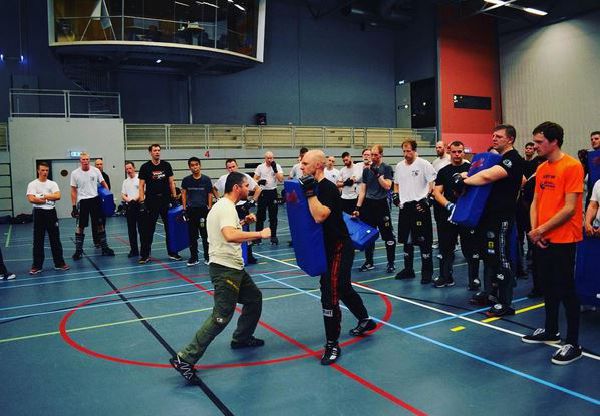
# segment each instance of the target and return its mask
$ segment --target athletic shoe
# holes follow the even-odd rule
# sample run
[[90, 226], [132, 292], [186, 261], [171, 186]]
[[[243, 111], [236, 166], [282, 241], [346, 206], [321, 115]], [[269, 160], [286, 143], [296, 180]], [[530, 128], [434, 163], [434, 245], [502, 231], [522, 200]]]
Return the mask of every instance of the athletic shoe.
[[181, 261], [182, 259], [182, 258], [179, 254], [175, 253], [172, 253], [168, 255], [169, 259], [176, 261]]
[[186, 266], [190, 267], [196, 265], [200, 263], [198, 259], [199, 258], [191, 258], [187, 261]]
[[413, 269], [405, 269], [407, 268], [403, 269], [395, 275], [395, 279], [400, 280], [413, 279], [416, 277], [415, 273]]
[[544, 331], [546, 330], [542, 328], [538, 328], [530, 335], [522, 336], [521, 340], [526, 343], [544, 343], [553, 344], [560, 343], [560, 333], [556, 333], [555, 335], [549, 334]]
[[394, 263], [388, 263], [387, 266], [386, 273], [391, 273], [395, 272], [395, 267]]
[[321, 361], [321, 365], [330, 365], [337, 361], [337, 360], [341, 355], [341, 350], [337, 342], [333, 343], [328, 342], [325, 346], [325, 350], [322, 356]]
[[138, 257], [139, 256], [139, 252], [135, 251], [130, 251], [128, 254], [128, 258]]
[[263, 345], [265, 344], [264, 340], [253, 337], [255, 336], [251, 336], [245, 341], [240, 341], [232, 340], [230, 344], [232, 350], [233, 349], [252, 348], [265, 346]]
[[483, 291], [478, 291], [480, 292], [475, 293], [469, 301], [472, 304], [480, 306], [493, 305], [494, 305], [498, 302], [495, 301], [496, 297], [487, 293]]
[[16, 274], [9, 272], [8, 272], [5, 274], [0, 275], [0, 280], [12, 280], [16, 278]]
[[40, 273], [44, 270], [42, 268], [32, 267], [29, 272], [30, 275], [35, 275]]
[[503, 305], [499, 303], [498, 303], [493, 306], [487, 311], [486, 312], [486, 316], [491, 317], [499, 317], [511, 315], [515, 315], [515, 311], [512, 307]]
[[369, 318], [367, 318], [358, 322], [357, 326], [349, 331], [350, 336], [362, 336], [363, 334], [376, 328], [376, 322]]
[[148, 257], [142, 257], [138, 260], [138, 264], [148, 264], [146, 263], [150, 262], [150, 258]]
[[432, 245], [432, 249], [437, 249], [439, 248], [439, 244], [437, 243], [433, 243]]
[[205, 260], [203, 261], [204, 265], [209, 265], [210, 264], [209, 260]]
[[277, 237], [273, 237], [270, 239], [271, 245], [278, 245], [279, 243], [279, 241]]
[[247, 264], [257, 264], [257, 259], [253, 256], [249, 256], [247, 260]]
[[108, 247], [102, 249], [102, 256], [115, 256], [115, 254], [113, 250]]
[[479, 279], [473, 279], [473, 281], [469, 283], [468, 288], [469, 291], [472, 291], [479, 290], [481, 286], [481, 283]]
[[565, 365], [577, 360], [582, 357], [582, 347], [570, 344], [566, 344], [554, 354], [551, 360], [553, 364], [561, 365]]
[[359, 269], [359, 272], [364, 272], [369, 271], [374, 269], [374, 265], [370, 263], [365, 262]]
[[61, 266], [56, 266], [55, 265], [54, 270], [61, 271], [66, 271], [70, 269], [70, 266], [65, 263]]
[[189, 383], [193, 383], [198, 380], [195, 369], [193, 365], [183, 360], [177, 355], [177, 356], [170, 358], [169, 361], [172, 367], [181, 374], [184, 379]]
[[76, 252], [72, 255], [72, 259], [76, 261], [80, 260], [82, 258], [83, 252], [79, 250], [78, 251], [74, 251]]
[[440, 278], [434, 279], [433, 282], [433, 287], [437, 288], [450, 287], [454, 286], [455, 285], [455, 281], [451, 278], [452, 279], [444, 279]]

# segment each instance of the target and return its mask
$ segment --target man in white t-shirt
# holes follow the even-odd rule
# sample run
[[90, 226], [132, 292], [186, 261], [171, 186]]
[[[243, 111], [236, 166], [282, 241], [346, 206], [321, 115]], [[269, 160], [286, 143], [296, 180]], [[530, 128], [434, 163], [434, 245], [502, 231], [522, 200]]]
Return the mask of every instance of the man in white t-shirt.
[[358, 164], [354, 164], [350, 155], [348, 152], [343, 152], [341, 156], [344, 166], [340, 170], [340, 175], [336, 185], [341, 189], [342, 210], [350, 215], [353, 213], [357, 203], [358, 197], [358, 187], [362, 179], [362, 168]]
[[394, 183], [393, 204], [400, 207], [398, 223], [398, 242], [403, 243], [404, 249], [404, 269], [397, 273], [396, 279], [411, 279], [415, 277], [413, 266], [414, 252], [414, 244], [420, 247], [422, 265], [421, 278], [421, 284], [428, 284], [432, 282], [433, 269], [432, 252], [432, 242], [433, 238], [431, 216], [428, 198], [433, 189], [436, 173], [432, 164], [416, 155], [417, 143], [413, 140], [407, 140], [402, 143], [404, 159], [396, 164], [394, 175]]
[[[240, 221], [250, 214], [250, 209], [256, 205], [255, 202], [261, 193], [261, 189], [251, 176], [245, 173], [244, 174], [249, 183], [249, 192], [253, 193], [252, 198], [244, 199], [237, 202], [236, 207]], [[238, 171], [238, 165], [236, 159], [231, 158], [226, 160], [226, 164], [225, 165], [228, 172], [220, 177], [215, 184], [213, 188], [220, 197], [224, 196], [226, 180], [230, 173]], [[257, 259], [253, 256], [252, 245], [248, 243], [247, 248], [247, 264], [257, 264]], [[249, 231], [248, 224], [243, 227], [244, 231]]]
[[330, 155], [326, 157], [326, 162], [325, 166], [324, 173], [325, 178], [337, 185], [337, 181], [338, 181], [340, 176], [340, 172], [335, 167], [335, 157]]
[[264, 341], [253, 336], [259, 321], [262, 309], [262, 294], [244, 268], [241, 243], [257, 239], [270, 238], [270, 228], [265, 228], [258, 232], [250, 232], [242, 231], [242, 225], [256, 221], [254, 214], [249, 214], [240, 222], [235, 206], [238, 201], [248, 199], [249, 183], [245, 175], [239, 172], [232, 172], [227, 176], [224, 189], [225, 195], [212, 208], [207, 218], [207, 227], [209, 243], [209, 274], [214, 287], [214, 305], [212, 313], [197, 332], [190, 343], [169, 360], [171, 364], [189, 383], [197, 382], [194, 365], [204, 354], [207, 348], [214, 338], [225, 329], [235, 313], [236, 304], [241, 303], [243, 308], [230, 344], [232, 349], [252, 348], [264, 346]]
[[28, 200], [33, 205], [33, 259], [32, 266], [29, 273], [34, 276], [42, 271], [44, 259], [44, 245], [45, 235], [47, 231], [51, 249], [55, 270], [64, 271], [69, 270], [69, 267], [64, 260], [57, 215], [54, 203], [62, 197], [58, 186], [55, 182], [48, 179], [49, 169], [49, 164], [45, 162], [39, 162], [37, 168], [38, 178], [30, 182], [27, 187], [26, 195]]
[[139, 186], [139, 179], [135, 169], [135, 164], [131, 161], [125, 161], [125, 168], [126, 178], [123, 182], [121, 192], [121, 197], [127, 206], [126, 213], [127, 224], [130, 249], [128, 256], [130, 258], [139, 256], [138, 235], [139, 234], [141, 238], [142, 229], [142, 225], [140, 221]]
[[443, 141], [438, 141], [436, 144], [435, 149], [437, 156], [431, 163], [435, 171], [435, 172], [439, 172], [440, 169], [451, 163], [451, 158], [447, 151], [447, 147]]
[[[258, 206], [257, 210], [256, 231], [259, 231], [263, 229], [267, 211], [268, 209], [269, 223], [271, 230], [271, 244], [276, 245], [280, 242], [277, 237], [277, 222], [278, 206], [276, 201], [277, 197], [277, 184], [283, 182], [284, 178], [281, 166], [275, 162], [273, 152], [267, 151], [264, 158], [264, 162], [257, 166], [254, 175], [254, 179], [261, 187], [262, 191], [257, 201]], [[261, 244], [259, 239], [255, 244]]]
[[600, 211], [599, 207], [600, 199], [600, 180], [595, 182], [592, 190], [590, 198], [590, 202], [587, 208], [585, 218], [585, 232], [588, 237], [595, 237], [600, 238]]
[[75, 252], [72, 257], [75, 260], [81, 260], [83, 253], [83, 244], [85, 235], [83, 231], [88, 224], [89, 219], [91, 216], [91, 226], [96, 228], [98, 232], [99, 243], [102, 249], [102, 256], [114, 256], [114, 251], [108, 247], [104, 222], [102, 212], [101, 199], [98, 193], [98, 186], [102, 186], [108, 190], [108, 186], [101, 173], [98, 169], [90, 165], [90, 155], [86, 152], [82, 152], [80, 156], [80, 162], [81, 166], [72, 172], [70, 181], [72, 208], [71, 216], [77, 219], [75, 238]]
[[304, 155], [304, 154], [308, 152], [308, 148], [304, 147], [302, 147], [299, 152], [298, 161], [299, 162], [295, 164], [290, 171], [289, 175], [289, 179], [297, 179], [303, 176], [301, 169], [301, 162]]

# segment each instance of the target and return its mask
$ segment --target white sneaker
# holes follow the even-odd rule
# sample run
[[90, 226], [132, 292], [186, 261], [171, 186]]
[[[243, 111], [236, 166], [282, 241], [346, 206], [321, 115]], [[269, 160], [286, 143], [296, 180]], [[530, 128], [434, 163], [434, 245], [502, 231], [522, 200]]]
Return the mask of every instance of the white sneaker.
[[6, 274], [0, 275], [0, 280], [12, 280], [16, 278], [16, 274], [8, 272]]

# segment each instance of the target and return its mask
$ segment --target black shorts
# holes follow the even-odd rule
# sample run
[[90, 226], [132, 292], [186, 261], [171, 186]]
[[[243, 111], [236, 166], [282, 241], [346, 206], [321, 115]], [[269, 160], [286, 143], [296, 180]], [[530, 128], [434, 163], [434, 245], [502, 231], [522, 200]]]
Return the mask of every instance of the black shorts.
[[[418, 202], [412, 201], [403, 204], [402, 208], [399, 212], [398, 225], [398, 242], [406, 244], [410, 242], [411, 244], [428, 246], [432, 244], [433, 239], [432, 224], [430, 208], [425, 199]], [[422, 207], [422, 211], [417, 210], [417, 203]]]
[[84, 228], [88, 226], [90, 216], [93, 227], [94, 226], [102, 225], [104, 222], [104, 216], [102, 212], [101, 201], [100, 197], [98, 196], [93, 198], [85, 199], [80, 200], [78, 204], [79, 208], [79, 217], [77, 221], [77, 227]]

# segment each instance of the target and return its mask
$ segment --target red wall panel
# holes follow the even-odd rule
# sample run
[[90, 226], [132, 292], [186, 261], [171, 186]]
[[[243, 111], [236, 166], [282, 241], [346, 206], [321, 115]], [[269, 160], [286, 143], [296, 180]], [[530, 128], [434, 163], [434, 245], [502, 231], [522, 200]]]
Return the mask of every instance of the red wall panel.
[[[466, 19], [449, 18], [447, 13], [441, 18], [438, 33], [439, 77], [439, 91], [441, 126], [440, 124], [441, 137], [443, 141], [461, 140], [475, 152], [483, 151], [490, 145], [492, 128], [501, 122], [501, 109], [499, 63], [495, 21], [489, 16], [476, 16]], [[454, 94], [491, 97], [492, 106], [491, 110], [482, 110], [454, 108], [453, 98]]]

